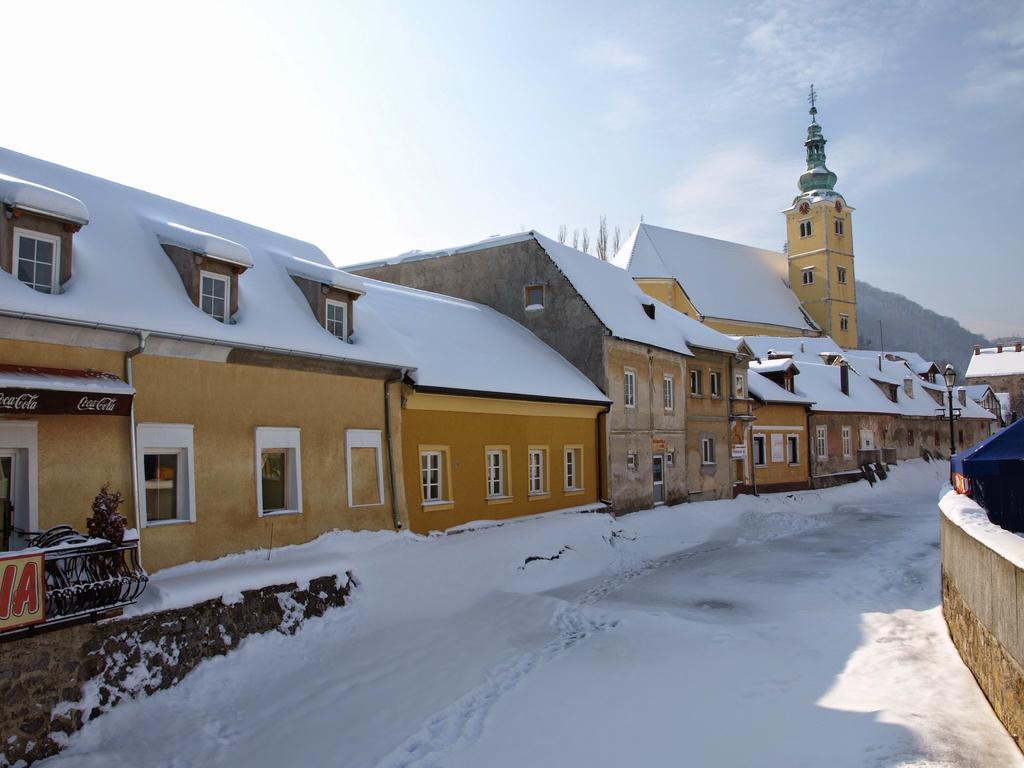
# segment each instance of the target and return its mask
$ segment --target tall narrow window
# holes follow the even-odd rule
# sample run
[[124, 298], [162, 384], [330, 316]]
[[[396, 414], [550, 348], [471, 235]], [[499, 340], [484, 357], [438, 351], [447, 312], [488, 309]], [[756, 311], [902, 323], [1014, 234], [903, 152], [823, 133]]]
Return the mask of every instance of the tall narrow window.
[[674, 378], [670, 376], [665, 376], [663, 380], [663, 389], [664, 409], [671, 412], [674, 408]]
[[809, 220], [805, 220], [800, 222], [799, 229], [801, 238], [808, 237], [812, 234], [812, 222]]
[[755, 434], [753, 437], [753, 442], [754, 466], [764, 466], [767, 464], [766, 445], [766, 438], [764, 434]]
[[700, 369], [691, 369], [689, 373], [690, 389], [690, 394], [698, 396], [702, 394], [702, 373]]
[[636, 371], [627, 368], [624, 372], [624, 399], [625, 407], [632, 408], [636, 406]]
[[486, 489], [488, 498], [501, 498], [507, 496], [507, 453], [505, 449], [487, 449], [486, 454]]
[[838, 265], [837, 270], [837, 282], [840, 284], [847, 284], [847, 268]]
[[818, 461], [823, 461], [828, 458], [827, 449], [827, 427], [823, 425], [816, 426], [816, 452]]
[[14, 273], [20, 281], [37, 291], [45, 293], [58, 293], [59, 286], [60, 238], [20, 229], [14, 229]]
[[195, 513], [193, 429], [192, 425], [146, 423], [138, 425], [136, 432], [138, 451], [137, 460], [144, 493], [140, 494], [140, 518], [146, 526], [165, 523], [195, 521]]
[[800, 463], [799, 452], [799, 435], [791, 434], [787, 436], [787, 453], [788, 463], [791, 465], [796, 465]]
[[374, 506], [384, 504], [384, 496], [381, 430], [368, 429], [349, 429], [345, 431], [346, 453], [346, 468], [348, 487], [348, 499], [350, 507]]
[[582, 456], [583, 450], [582, 446], [565, 446], [565, 491], [577, 491], [582, 490], [583, 486], [582, 477]]
[[721, 394], [720, 373], [716, 371], [711, 371], [709, 375], [709, 388], [711, 397], [720, 397]]
[[840, 321], [840, 331], [849, 331], [849, 315], [840, 313], [839, 317]]
[[335, 300], [327, 299], [325, 309], [325, 326], [327, 331], [339, 339], [347, 342], [347, 304]]
[[745, 398], [745, 376], [742, 374], [734, 374], [734, 396], [737, 398]]
[[529, 493], [532, 495], [542, 495], [547, 493], [547, 449], [542, 447], [533, 447], [528, 450], [528, 479]]
[[256, 457], [258, 514], [262, 516], [274, 514], [297, 513], [302, 512], [301, 495], [300, 431], [296, 428], [256, 427]]
[[200, 309], [220, 322], [227, 323], [230, 316], [230, 282], [228, 276], [202, 271], [200, 275]]
[[713, 438], [705, 437], [701, 439], [701, 447], [702, 465], [711, 465], [716, 463], [715, 458], [715, 443]]
[[844, 458], [852, 458], [852, 431], [850, 426], [843, 426], [841, 430], [842, 448]]
[[423, 451], [420, 456], [421, 462], [422, 500], [427, 503], [440, 501], [444, 500], [443, 489], [443, 469], [442, 462], [443, 454], [439, 451]]
[[810, 285], [814, 283], [814, 267], [803, 268], [801, 274], [801, 280], [803, 285]]
[[835, 225], [834, 229], [837, 236], [844, 236], [844, 221], [841, 219], [835, 219], [834, 223]]

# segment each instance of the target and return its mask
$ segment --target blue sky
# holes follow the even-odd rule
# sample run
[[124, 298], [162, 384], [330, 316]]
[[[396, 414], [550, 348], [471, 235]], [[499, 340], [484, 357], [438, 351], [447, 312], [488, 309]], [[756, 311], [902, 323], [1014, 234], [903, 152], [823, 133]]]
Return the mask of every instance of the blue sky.
[[854, 208], [857, 278], [899, 292], [984, 334], [1024, 334], [1024, 250], [1017, 222], [1024, 191], [1024, 3], [867, 2], [542, 3], [538, 2], [26, 3], [5, 9], [7, 29], [38, 28], [45, 34], [4, 37], [12, 101], [0, 130], [0, 144], [313, 241], [340, 264], [457, 244], [526, 227], [555, 235], [560, 224], [594, 230], [602, 213], [626, 235], [642, 216], [651, 223], [777, 249], [785, 239], [781, 210], [791, 202], [803, 164], [807, 85], [816, 84], [830, 167], [840, 176], [837, 188]]

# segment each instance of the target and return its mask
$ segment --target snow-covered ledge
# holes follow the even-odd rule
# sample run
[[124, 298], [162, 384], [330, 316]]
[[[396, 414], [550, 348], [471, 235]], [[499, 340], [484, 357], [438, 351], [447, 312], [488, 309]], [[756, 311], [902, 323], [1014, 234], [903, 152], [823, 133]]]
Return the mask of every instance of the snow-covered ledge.
[[990, 523], [985, 510], [971, 499], [950, 490], [940, 498], [943, 611], [953, 642], [998, 716], [1020, 748], [1024, 751], [1024, 620], [1024, 584], [1024, 538]]

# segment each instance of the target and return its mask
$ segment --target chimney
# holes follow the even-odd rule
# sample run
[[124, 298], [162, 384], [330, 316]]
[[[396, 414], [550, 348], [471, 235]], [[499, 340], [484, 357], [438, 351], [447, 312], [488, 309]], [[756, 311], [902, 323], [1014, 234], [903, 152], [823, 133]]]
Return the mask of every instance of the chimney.
[[849, 367], [847, 363], [844, 362], [839, 365], [840, 371], [840, 384], [841, 390], [844, 395], [849, 395]]
[[979, 345], [975, 345], [974, 348], [974, 355], [980, 355], [981, 353], [981, 346]]

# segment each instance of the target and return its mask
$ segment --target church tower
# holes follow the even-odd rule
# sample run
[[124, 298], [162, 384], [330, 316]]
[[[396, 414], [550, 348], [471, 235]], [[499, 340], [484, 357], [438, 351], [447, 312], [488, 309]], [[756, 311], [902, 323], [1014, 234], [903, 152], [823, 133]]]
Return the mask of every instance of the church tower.
[[844, 349], [857, 348], [857, 322], [852, 223], [852, 210], [834, 189], [837, 175], [826, 167], [825, 143], [821, 126], [817, 123], [816, 94], [812, 84], [809, 98], [811, 122], [807, 130], [806, 149], [807, 169], [799, 178], [800, 193], [784, 212], [787, 218], [787, 245], [790, 285], [805, 310], [822, 329]]

